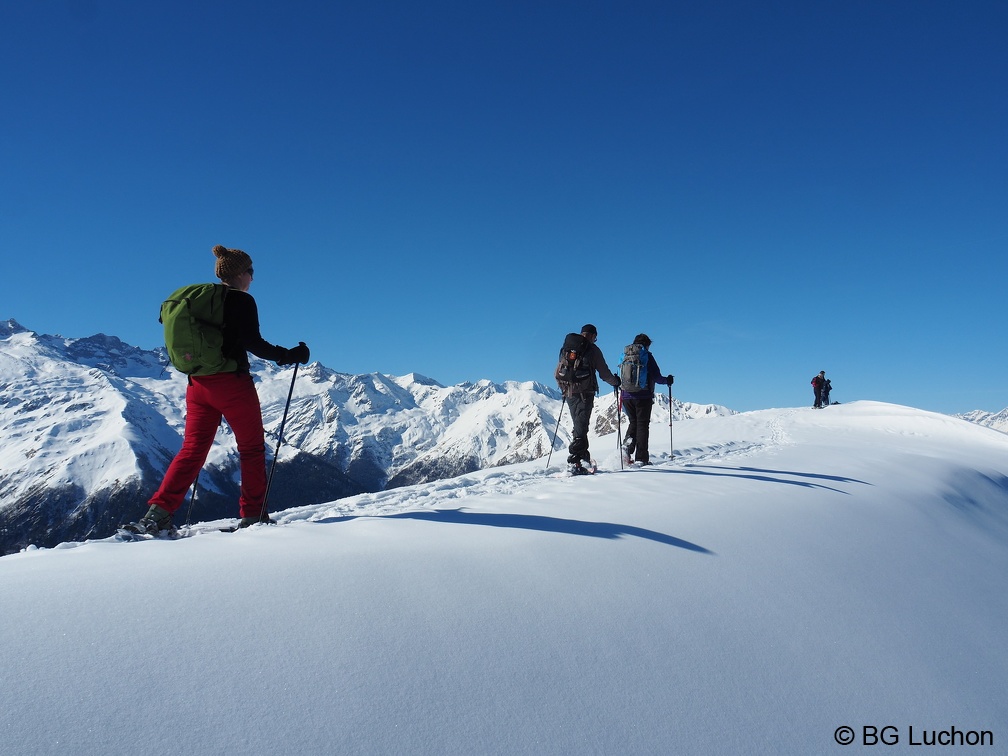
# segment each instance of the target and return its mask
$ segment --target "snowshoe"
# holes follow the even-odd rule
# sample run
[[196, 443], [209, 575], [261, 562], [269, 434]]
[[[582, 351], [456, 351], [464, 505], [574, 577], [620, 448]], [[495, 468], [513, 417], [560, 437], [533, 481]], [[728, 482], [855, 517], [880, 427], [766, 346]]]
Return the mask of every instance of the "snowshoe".
[[234, 533], [238, 530], [261, 524], [266, 525], [273, 525], [278, 524], [267, 513], [265, 516], [257, 517], [244, 517], [239, 520], [237, 524], [219, 529], [222, 532]]
[[146, 514], [138, 521], [120, 526], [117, 531], [116, 537], [122, 540], [143, 540], [157, 537], [166, 538], [178, 538], [178, 529], [173, 525], [171, 513], [156, 505], [151, 505]]
[[148, 529], [147, 525], [141, 521], [125, 524], [119, 527], [115, 535], [116, 539], [122, 541], [133, 541], [157, 539], [167, 539], [172, 540], [183, 537], [183, 533], [177, 529], [174, 525], [158, 530], [154, 530]]
[[571, 463], [569, 466], [569, 472], [573, 475], [586, 475], [595, 474], [597, 471], [597, 466], [594, 460], [582, 460], [577, 463]]
[[239, 520], [237, 528], [242, 529], [258, 524], [264, 524], [268, 525], [277, 523], [267, 514], [255, 517], [244, 517]]

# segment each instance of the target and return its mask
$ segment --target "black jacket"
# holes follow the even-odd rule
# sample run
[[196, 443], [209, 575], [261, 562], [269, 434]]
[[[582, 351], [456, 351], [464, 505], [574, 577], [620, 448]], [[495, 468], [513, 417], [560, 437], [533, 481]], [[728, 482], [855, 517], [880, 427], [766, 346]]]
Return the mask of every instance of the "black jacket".
[[260, 333], [257, 306], [255, 300], [250, 294], [234, 289], [228, 289], [224, 304], [223, 346], [222, 350], [225, 356], [236, 360], [238, 364], [237, 372], [249, 372], [250, 368], [247, 351], [261, 358], [278, 362], [285, 359], [288, 349], [271, 344], [263, 339]]

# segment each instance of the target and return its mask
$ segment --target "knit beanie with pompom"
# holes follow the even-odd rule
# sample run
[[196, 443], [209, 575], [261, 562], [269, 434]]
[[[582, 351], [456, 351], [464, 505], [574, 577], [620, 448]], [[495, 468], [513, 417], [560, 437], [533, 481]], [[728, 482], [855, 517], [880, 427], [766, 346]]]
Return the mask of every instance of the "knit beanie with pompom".
[[215, 270], [216, 276], [222, 281], [228, 281], [242, 274], [253, 266], [252, 260], [248, 254], [239, 249], [232, 249], [226, 248], [221, 245], [215, 245], [212, 250], [217, 259]]

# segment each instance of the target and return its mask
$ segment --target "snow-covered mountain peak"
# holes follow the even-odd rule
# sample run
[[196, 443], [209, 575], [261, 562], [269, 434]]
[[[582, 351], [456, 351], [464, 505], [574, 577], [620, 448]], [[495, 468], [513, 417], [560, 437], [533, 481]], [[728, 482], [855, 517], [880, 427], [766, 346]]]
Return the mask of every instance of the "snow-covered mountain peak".
[[22, 333], [28, 330], [22, 326], [14, 319], [8, 319], [0, 322], [0, 338], [7, 338], [16, 333]]
[[393, 379], [402, 387], [408, 389], [412, 386], [426, 386], [434, 388], [444, 388], [443, 384], [419, 373], [413, 372]]

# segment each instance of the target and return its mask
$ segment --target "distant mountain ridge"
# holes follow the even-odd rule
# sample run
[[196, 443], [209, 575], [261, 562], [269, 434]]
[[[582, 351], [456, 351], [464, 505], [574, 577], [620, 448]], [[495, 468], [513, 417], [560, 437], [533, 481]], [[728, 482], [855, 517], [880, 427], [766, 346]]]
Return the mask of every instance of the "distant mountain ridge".
[[[144, 350], [102, 333], [84, 339], [36, 334], [13, 320], [0, 321], [0, 554], [30, 544], [43, 545], [108, 535], [119, 522], [138, 517], [182, 441], [186, 379], [171, 368], [164, 349]], [[541, 458], [548, 454], [562, 400], [556, 390], [536, 382], [478, 382], [446, 386], [416, 373], [398, 377], [376, 373], [353, 375], [336, 372], [316, 362], [299, 368], [269, 504], [271, 510], [327, 501], [350, 495], [456, 476], [482, 468]], [[236, 446], [225, 423], [198, 481], [193, 520], [236, 516], [238, 466]], [[271, 459], [293, 371], [253, 358], [252, 368], [263, 409], [268, 455]], [[672, 415], [678, 420], [736, 414], [725, 407], [672, 401]], [[600, 435], [616, 430], [616, 407], [612, 396], [601, 396], [593, 420], [593, 432]], [[569, 441], [569, 422], [560, 422], [555, 448], [564, 449]], [[658, 394], [656, 414], [669, 412], [669, 399]], [[187, 501], [175, 518], [185, 522], [191, 504]]]
[[995, 413], [979, 410], [975, 410], [965, 413], [954, 415], [957, 417], [1001, 432], [1008, 433], [1008, 408]]

